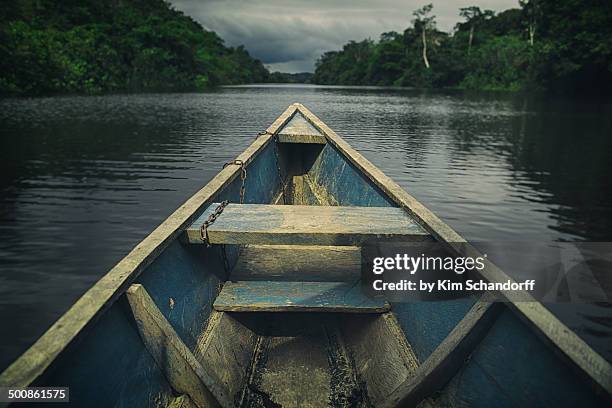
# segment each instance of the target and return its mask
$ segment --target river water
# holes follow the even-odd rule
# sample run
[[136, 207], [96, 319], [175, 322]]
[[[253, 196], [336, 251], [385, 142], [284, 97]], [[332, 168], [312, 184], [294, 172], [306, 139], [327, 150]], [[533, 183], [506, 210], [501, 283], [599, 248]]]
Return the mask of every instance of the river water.
[[[290, 103], [301, 102], [386, 173], [468, 239], [476, 241], [612, 241], [612, 104], [507, 94], [418, 91], [402, 89], [268, 85], [223, 88], [209, 93], [127, 95], [0, 99], [0, 371], [28, 347], [99, 278], [183, 202], [250, 144], [258, 131], [267, 127]], [[612, 309], [608, 303], [589, 306], [557, 306], [556, 312], [581, 336], [608, 359], [612, 359]]]

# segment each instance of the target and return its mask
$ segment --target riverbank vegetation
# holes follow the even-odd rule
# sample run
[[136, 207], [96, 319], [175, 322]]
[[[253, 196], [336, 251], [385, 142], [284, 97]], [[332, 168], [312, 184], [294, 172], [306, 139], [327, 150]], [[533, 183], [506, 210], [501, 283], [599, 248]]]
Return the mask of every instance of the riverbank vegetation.
[[313, 75], [314, 74], [310, 72], [288, 73], [281, 72], [275, 71], [277, 72], [272, 72], [268, 78], [268, 82], [273, 83], [310, 83]]
[[612, 2], [604, 0], [521, 0], [518, 8], [496, 13], [475, 6], [459, 9], [461, 20], [451, 34], [438, 31], [432, 3], [413, 12], [412, 25], [401, 33], [391, 32], [383, 33], [378, 41], [366, 40], [349, 42], [339, 51], [331, 51], [323, 54], [317, 62], [312, 82], [318, 84], [363, 85], [384, 85], [427, 87], [455, 87], [471, 89], [498, 90], [540, 89], [571, 93], [612, 93]]
[[15, 0], [8, 6], [0, 8], [0, 94], [96, 93], [119, 91], [182, 91], [199, 90], [222, 84], [236, 84], [267, 81], [269, 73], [260, 61], [251, 57], [243, 47], [227, 47], [218, 35], [205, 29], [192, 19], [162, 0]]

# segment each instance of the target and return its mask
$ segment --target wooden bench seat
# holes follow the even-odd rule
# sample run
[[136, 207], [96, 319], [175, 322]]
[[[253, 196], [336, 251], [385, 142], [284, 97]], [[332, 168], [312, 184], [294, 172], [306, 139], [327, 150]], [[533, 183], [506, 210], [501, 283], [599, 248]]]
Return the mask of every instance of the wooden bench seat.
[[390, 305], [383, 299], [371, 299], [362, 293], [359, 283], [353, 282], [289, 282], [267, 281], [245, 281], [231, 282], [226, 282], [214, 303], [215, 310], [229, 312], [332, 312], [355, 313], [380, 313], [390, 310]]
[[[430, 240], [431, 236], [402, 209], [393, 207], [366, 207], [242, 204], [230, 203], [213, 224], [208, 227], [208, 236], [210, 244], [250, 244], [358, 246], [368, 241], [417, 241]], [[200, 237], [200, 227], [219, 204], [213, 203], [186, 231], [187, 241], [194, 244], [203, 243]]]

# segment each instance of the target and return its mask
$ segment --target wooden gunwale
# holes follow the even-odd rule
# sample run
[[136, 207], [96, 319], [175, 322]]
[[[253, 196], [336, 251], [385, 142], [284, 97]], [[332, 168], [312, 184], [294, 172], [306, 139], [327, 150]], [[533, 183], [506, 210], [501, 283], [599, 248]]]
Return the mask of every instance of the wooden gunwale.
[[195, 404], [201, 408], [220, 406], [226, 408], [231, 408], [233, 404], [227, 389], [208, 369], [199, 362], [190, 350], [183, 342], [172, 326], [163, 315], [144, 287], [139, 284], [132, 284], [126, 292], [129, 304], [135, 319], [138, 323], [138, 329], [143, 342], [172, 387], [177, 392], [188, 395]]
[[[511, 291], [500, 291], [501, 295], [510, 303], [511, 309], [532, 327], [536, 329], [537, 334], [561, 352], [569, 362], [592, 380], [595, 386], [606, 392], [608, 397], [612, 396], [612, 365], [562, 322], [540, 302], [527, 293], [515, 293]], [[333, 146], [397, 204], [408, 212], [429, 232], [437, 239], [454, 251], [464, 256], [476, 257], [481, 256], [480, 252], [415, 198], [406, 191], [358, 152], [304, 106], [296, 102], [294, 105], [305, 118], [327, 138], [328, 142]], [[490, 282], [505, 282], [512, 279], [504, 272], [490, 261], [486, 260], [485, 267], [481, 273], [482, 277]]]
[[[126, 291], [130, 285], [148, 265], [152, 263], [162, 251], [182, 233], [183, 229], [190, 225], [212, 200], [214, 196], [233, 181], [240, 173], [240, 165], [229, 165], [224, 168], [210, 181], [183, 204], [133, 249], [93, 286], [83, 294], [71, 308], [65, 313], [23, 354], [4, 371], [0, 375], [0, 386], [15, 387], [26, 387], [36, 380], [73, 341]], [[297, 110], [297, 106], [291, 105], [267, 128], [265, 134], [261, 135], [244, 151], [236, 159], [248, 164], [272, 141], [274, 136], [291, 118]]]

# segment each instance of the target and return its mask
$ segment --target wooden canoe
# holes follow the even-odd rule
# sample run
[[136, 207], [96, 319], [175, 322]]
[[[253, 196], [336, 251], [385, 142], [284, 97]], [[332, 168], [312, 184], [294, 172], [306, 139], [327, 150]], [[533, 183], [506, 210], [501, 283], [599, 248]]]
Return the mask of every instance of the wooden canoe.
[[[165, 406], [184, 407], [298, 407], [503, 406], [541, 407], [609, 406], [612, 389], [612, 366], [538, 302], [526, 295], [487, 293], [478, 298], [394, 304], [370, 299], [346, 285], [346, 277], [360, 273], [360, 245], [368, 239], [436, 240], [468, 255], [478, 254], [464, 239], [373, 165], [301, 104], [293, 104], [233, 162], [222, 169], [207, 185], [190, 198], [79, 299], [30, 349], [0, 375], [0, 386], [69, 386], [71, 404], [76, 406], [131, 407]], [[230, 202], [206, 232], [207, 245], [202, 242], [201, 225], [225, 199]], [[482, 275], [491, 282], [508, 280], [504, 272], [489, 263]], [[497, 296], [507, 297], [505, 303], [491, 302]]]

